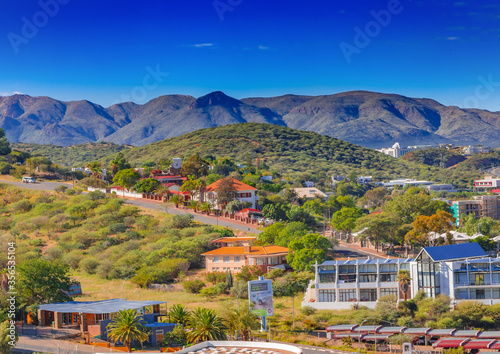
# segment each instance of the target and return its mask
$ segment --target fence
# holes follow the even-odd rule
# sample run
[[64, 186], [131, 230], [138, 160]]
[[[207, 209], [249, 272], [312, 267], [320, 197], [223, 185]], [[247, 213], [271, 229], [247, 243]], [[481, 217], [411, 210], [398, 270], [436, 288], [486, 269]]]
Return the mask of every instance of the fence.
[[90, 345], [77, 344], [66, 342], [48, 341], [44, 342], [40, 341], [31, 341], [27, 342], [20, 339], [12, 353], [28, 353], [30, 354], [34, 352], [42, 353], [65, 354], [85, 354], [108, 353], [120, 353], [127, 352], [126, 348], [109, 348], [97, 347]]

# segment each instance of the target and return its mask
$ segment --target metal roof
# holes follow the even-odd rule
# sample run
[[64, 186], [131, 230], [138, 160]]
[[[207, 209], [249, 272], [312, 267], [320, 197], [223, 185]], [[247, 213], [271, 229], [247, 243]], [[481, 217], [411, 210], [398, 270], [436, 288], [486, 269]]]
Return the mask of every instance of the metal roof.
[[432, 329], [430, 328], [405, 328], [402, 333], [407, 334], [421, 335], [425, 335]]
[[469, 341], [469, 338], [441, 338], [433, 344], [434, 347], [447, 348], [456, 348], [462, 346], [468, 341]]
[[434, 336], [450, 336], [457, 330], [455, 329], [431, 329], [427, 334], [427, 335]]
[[453, 333], [453, 336], [458, 337], [467, 337], [465, 336], [472, 337], [477, 337], [477, 335], [482, 331], [478, 330], [458, 330]]
[[359, 264], [357, 265], [378, 264], [396, 264], [407, 263], [412, 260], [408, 258], [389, 258], [391, 259], [385, 258], [387, 259], [353, 259], [341, 260], [325, 261], [318, 266], [339, 265], [354, 265]]
[[359, 326], [356, 324], [349, 324], [345, 325], [333, 325], [326, 328], [326, 331], [352, 331], [355, 327]]
[[378, 330], [378, 329], [382, 327], [381, 325], [370, 325], [368, 326], [359, 326], [353, 329], [354, 332], [374, 332]]
[[350, 337], [353, 339], [363, 339], [365, 335], [364, 333], [337, 333], [339, 334], [334, 334], [334, 339], [340, 339]]
[[378, 330], [377, 333], [384, 333], [391, 334], [398, 333], [402, 333], [402, 331], [407, 327], [402, 326], [398, 326], [396, 327], [383, 327]]
[[447, 245], [443, 246], [427, 247], [422, 250], [419, 255], [424, 251], [430, 256], [433, 261], [437, 261], [456, 260], [461, 259], [483, 257], [487, 257], [486, 253], [479, 244], [474, 242], [475, 243], [468, 243]]
[[389, 337], [393, 335], [394, 334], [369, 334], [367, 335], [366, 335], [361, 339], [366, 340], [378, 340], [376, 341], [383, 340], [387, 340]]
[[115, 313], [125, 309], [141, 309], [146, 306], [159, 305], [167, 302], [165, 301], [129, 301], [122, 299], [113, 299], [109, 300], [84, 302], [73, 301], [62, 303], [56, 303], [40, 305], [39, 310], [64, 313], [81, 313], [100, 314]]
[[476, 337], [479, 338], [500, 338], [500, 331], [483, 331]]
[[489, 349], [492, 344], [497, 340], [491, 339], [472, 339], [463, 345], [464, 349]]
[[496, 341], [498, 342], [493, 343], [490, 347], [490, 349], [500, 349], [500, 342]]

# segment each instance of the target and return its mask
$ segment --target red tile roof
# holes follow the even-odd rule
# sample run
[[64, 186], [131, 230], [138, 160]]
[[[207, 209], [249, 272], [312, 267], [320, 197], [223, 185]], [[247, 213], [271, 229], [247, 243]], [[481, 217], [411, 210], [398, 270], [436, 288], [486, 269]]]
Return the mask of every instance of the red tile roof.
[[[253, 187], [233, 178], [232, 177], [233, 186], [234, 184], [235, 191], [242, 191], [257, 190], [257, 188]], [[208, 191], [215, 191], [218, 187], [222, 179], [221, 179], [206, 187], [207, 192]]]
[[288, 248], [279, 246], [251, 246], [251, 251], [246, 253], [244, 245], [240, 247], [224, 247], [220, 248], [207, 252], [206, 252], [201, 255], [245, 255], [268, 255], [283, 254], [288, 253]]

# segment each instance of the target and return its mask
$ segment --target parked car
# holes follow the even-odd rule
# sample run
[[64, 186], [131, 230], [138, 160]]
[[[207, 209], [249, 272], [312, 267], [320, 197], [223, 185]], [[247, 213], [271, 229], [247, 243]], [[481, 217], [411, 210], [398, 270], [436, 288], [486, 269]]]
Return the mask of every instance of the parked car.
[[33, 177], [25, 176], [23, 177], [22, 178], [22, 182], [25, 183], [36, 183], [36, 179]]

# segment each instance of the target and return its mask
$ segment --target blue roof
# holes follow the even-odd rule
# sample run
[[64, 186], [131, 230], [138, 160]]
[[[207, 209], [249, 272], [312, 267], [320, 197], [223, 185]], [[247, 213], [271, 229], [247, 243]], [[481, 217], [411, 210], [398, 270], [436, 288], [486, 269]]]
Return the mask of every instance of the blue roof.
[[98, 314], [115, 313], [125, 309], [134, 309], [138, 310], [148, 306], [164, 304], [167, 301], [129, 301], [122, 299], [111, 299], [109, 300], [81, 302], [73, 301], [62, 303], [58, 303], [44, 304], [39, 306], [40, 310], [65, 313], [83, 313]]
[[153, 328], [157, 327], [161, 327], [176, 326], [176, 324], [174, 323], [168, 323], [156, 322], [154, 323], [149, 323], [144, 325], [147, 327]]
[[471, 243], [457, 244], [442, 246], [428, 247], [424, 248], [427, 254], [431, 257], [433, 261], [437, 261], [456, 260], [461, 259], [483, 257], [487, 257], [486, 253], [477, 242], [473, 242]]

